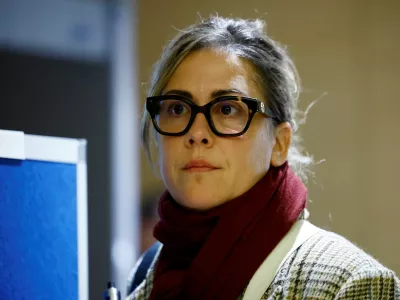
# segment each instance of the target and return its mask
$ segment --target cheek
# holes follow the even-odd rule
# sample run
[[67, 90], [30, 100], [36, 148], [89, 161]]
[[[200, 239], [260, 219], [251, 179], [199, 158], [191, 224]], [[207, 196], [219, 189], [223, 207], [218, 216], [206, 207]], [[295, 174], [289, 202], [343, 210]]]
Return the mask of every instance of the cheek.
[[173, 170], [175, 163], [177, 157], [179, 157], [179, 151], [180, 147], [178, 147], [177, 142], [177, 138], [160, 137], [158, 143], [158, 154], [157, 152], [158, 160], [158, 166], [161, 172], [163, 177], [168, 176]]
[[251, 141], [249, 147], [251, 155], [249, 156], [250, 162], [249, 162], [253, 168], [253, 172], [259, 174], [265, 172], [269, 169], [273, 145], [274, 142], [272, 138], [267, 125], [263, 125], [259, 130], [255, 132], [254, 136], [248, 139]]

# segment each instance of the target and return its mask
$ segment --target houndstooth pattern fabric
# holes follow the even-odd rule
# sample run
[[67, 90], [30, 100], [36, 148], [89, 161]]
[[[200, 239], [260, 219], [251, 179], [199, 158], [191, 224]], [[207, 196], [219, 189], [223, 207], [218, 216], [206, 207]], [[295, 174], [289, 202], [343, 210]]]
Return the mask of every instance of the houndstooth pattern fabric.
[[386, 268], [370, 256], [341, 236], [327, 231], [321, 231], [308, 240], [286, 260], [262, 299], [361, 299], [400, 299], [400, 282], [393, 271]]
[[[293, 299], [350, 299], [354, 300], [377, 299], [388, 300], [396, 299], [400, 300], [400, 282], [393, 271], [389, 270], [363, 251], [341, 236], [327, 231], [322, 230], [309, 239], [289, 256], [278, 272], [276, 276], [261, 300]], [[130, 295], [125, 299], [130, 300], [145, 300], [149, 298], [154, 278], [154, 261], [147, 274], [146, 280]], [[243, 295], [237, 299], [242, 300]]]

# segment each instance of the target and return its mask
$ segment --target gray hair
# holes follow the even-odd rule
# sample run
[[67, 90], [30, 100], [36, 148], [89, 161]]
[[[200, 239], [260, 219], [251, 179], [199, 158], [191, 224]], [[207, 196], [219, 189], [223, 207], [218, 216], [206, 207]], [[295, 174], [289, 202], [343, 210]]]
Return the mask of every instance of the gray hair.
[[[160, 60], [156, 63], [149, 90], [149, 96], [160, 95], [177, 67], [188, 54], [194, 51], [206, 48], [210, 48], [225, 51], [236, 55], [250, 62], [255, 70], [258, 84], [264, 95], [264, 99], [277, 120], [272, 122], [274, 127], [281, 122], [289, 122], [293, 129], [292, 141], [289, 151], [288, 162], [296, 174], [306, 182], [309, 173], [308, 166], [313, 163], [313, 157], [302, 154], [301, 140], [298, 134], [298, 116], [301, 112], [297, 109], [300, 91], [300, 81], [295, 65], [287, 53], [286, 49], [264, 33], [265, 23], [261, 20], [249, 20], [225, 18], [218, 16], [214, 16], [183, 30], [165, 47]], [[142, 116], [141, 133], [144, 150], [152, 165], [150, 139], [151, 141], [151, 132], [150, 128], [151, 120], [148, 113], [145, 109]]]

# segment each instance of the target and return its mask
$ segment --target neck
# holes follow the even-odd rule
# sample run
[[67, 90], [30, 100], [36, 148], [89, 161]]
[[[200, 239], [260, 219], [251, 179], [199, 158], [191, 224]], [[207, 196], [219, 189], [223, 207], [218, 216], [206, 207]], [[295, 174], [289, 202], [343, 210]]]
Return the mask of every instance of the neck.
[[[271, 168], [263, 178], [244, 194], [224, 204], [206, 211], [197, 211], [189, 210], [177, 204], [168, 192], [164, 193], [159, 205], [160, 222], [155, 226], [154, 235], [164, 245], [156, 272], [155, 282], [156, 294], [165, 292], [164, 288], [171, 288], [180, 293], [186, 293], [184, 298], [191, 299], [207, 299], [215, 298], [232, 299], [223, 295], [216, 296], [219, 292], [211, 288], [220, 279], [220, 288], [229, 294], [238, 296], [249, 281], [251, 277], [268, 254], [289, 230], [305, 207], [307, 192], [303, 184], [286, 165], [278, 168]], [[170, 277], [166, 274], [171, 274], [171, 280], [178, 270], [182, 280], [180, 284], [164, 283], [162, 289], [157, 283], [158, 279]], [[237, 287], [225, 286], [223, 282], [229, 277], [231, 281], [237, 280]], [[237, 277], [230, 271], [234, 266], [242, 275]]]

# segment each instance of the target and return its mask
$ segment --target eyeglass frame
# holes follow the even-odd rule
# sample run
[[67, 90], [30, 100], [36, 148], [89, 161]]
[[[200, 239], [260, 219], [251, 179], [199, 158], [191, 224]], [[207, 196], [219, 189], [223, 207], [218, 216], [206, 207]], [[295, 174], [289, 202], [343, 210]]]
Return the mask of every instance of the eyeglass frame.
[[[149, 113], [156, 131], [162, 135], [169, 136], [183, 136], [188, 132], [193, 124], [198, 113], [203, 113], [212, 132], [216, 135], [222, 137], [235, 137], [243, 135], [248, 129], [255, 114], [258, 112], [262, 114], [267, 118], [277, 120], [263, 102], [255, 98], [248, 97], [237, 95], [226, 95], [215, 98], [208, 103], [202, 106], [197, 105], [190, 99], [184, 96], [180, 95], [169, 94], [169, 95], [150, 96], [146, 98], [146, 109]], [[246, 125], [242, 131], [238, 133], [228, 134], [219, 132], [215, 127], [210, 112], [213, 105], [219, 102], [225, 101], [232, 100], [242, 102], [246, 104], [249, 110], [249, 116]], [[166, 100], [177, 100], [186, 103], [191, 109], [191, 115], [188, 123], [186, 127], [183, 131], [176, 133], [169, 133], [162, 130], [158, 125], [156, 119], [156, 110], [155, 103]]]

